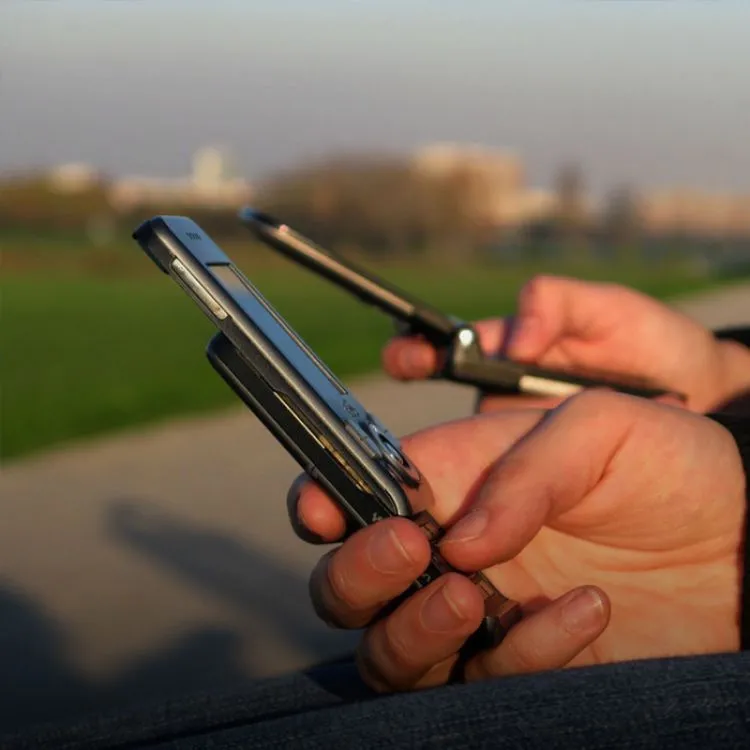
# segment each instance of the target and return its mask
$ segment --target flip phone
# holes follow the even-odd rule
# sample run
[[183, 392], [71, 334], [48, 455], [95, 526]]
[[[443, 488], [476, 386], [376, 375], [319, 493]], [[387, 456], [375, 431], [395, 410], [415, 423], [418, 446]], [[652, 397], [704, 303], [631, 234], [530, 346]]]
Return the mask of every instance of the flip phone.
[[[288, 226], [265, 213], [246, 208], [239, 213], [241, 222], [263, 243], [349, 292], [363, 302], [375, 307], [394, 318], [401, 333], [422, 336], [435, 346], [440, 356], [440, 365], [432, 377], [476, 387], [487, 393], [502, 394], [521, 394], [546, 397], [567, 397], [587, 388], [606, 388], [646, 398], [654, 398], [669, 392], [644, 380], [597, 371], [573, 372], [546, 369], [500, 357], [488, 357], [482, 352], [476, 331], [469, 323], [445, 314], [381, 279], [317, 245]], [[680, 393], [671, 395], [683, 398]]]
[[[392, 516], [408, 517], [418, 524], [432, 545], [432, 558], [426, 570], [391, 607], [453, 569], [442, 557], [436, 545], [444, 532], [428, 511], [434, 505], [430, 485], [403, 451], [399, 441], [373, 414], [369, 413], [213, 241], [196, 223], [185, 217], [157, 216], [139, 226], [132, 236], [152, 260], [182, 288], [219, 330], [209, 342], [206, 353], [210, 364], [306, 472], [327, 491], [354, 527], [364, 527]], [[480, 571], [469, 576], [484, 595], [486, 616], [480, 629], [466, 642], [468, 651], [497, 645], [520, 616], [519, 605], [501, 594]]]

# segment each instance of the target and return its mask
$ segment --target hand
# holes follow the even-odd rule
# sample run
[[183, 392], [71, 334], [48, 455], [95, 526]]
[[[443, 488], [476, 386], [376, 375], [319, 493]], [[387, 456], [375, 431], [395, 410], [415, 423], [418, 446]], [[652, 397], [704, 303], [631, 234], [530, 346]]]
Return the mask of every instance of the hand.
[[[660, 386], [687, 395], [687, 408], [704, 413], [750, 385], [750, 352], [736, 343], [719, 341], [707, 330], [685, 315], [639, 292], [613, 284], [593, 283], [558, 277], [537, 277], [527, 284], [519, 294], [518, 313], [514, 319], [481, 321], [477, 326], [483, 350], [489, 355], [504, 354], [515, 360], [551, 368], [596, 369], [652, 380]], [[435, 370], [437, 354], [425, 341], [413, 338], [398, 338], [388, 343], [383, 353], [384, 367], [391, 376], [405, 380], [426, 378]], [[481, 400], [480, 411], [523, 405], [550, 408], [560, 400], [507, 397], [488, 397]]]
[[[745, 481], [737, 448], [731, 436], [715, 422], [689, 412], [613, 393], [594, 392], [577, 395], [549, 414], [533, 410], [484, 415], [425, 430], [404, 441], [405, 449], [431, 483], [437, 500], [432, 515], [449, 529], [441, 548], [446, 559], [463, 571], [483, 569], [503, 593], [525, 605], [528, 613], [496, 650], [479, 655], [466, 665], [466, 679], [620, 660], [734, 650], [739, 646], [739, 613]], [[363, 678], [378, 690], [403, 690], [446, 682], [463, 639], [480, 624], [481, 598], [465, 577], [447, 575], [366, 629], [357, 654]], [[335, 551], [324, 556], [311, 578], [311, 592], [318, 612], [332, 625], [349, 628], [366, 627], [382, 604], [402, 593], [427, 563], [428, 547], [417, 528], [406, 519], [393, 519], [355, 533]], [[342, 538], [345, 520], [330, 499], [310, 482], [299, 484], [292, 508], [296, 521], [326, 543]]]

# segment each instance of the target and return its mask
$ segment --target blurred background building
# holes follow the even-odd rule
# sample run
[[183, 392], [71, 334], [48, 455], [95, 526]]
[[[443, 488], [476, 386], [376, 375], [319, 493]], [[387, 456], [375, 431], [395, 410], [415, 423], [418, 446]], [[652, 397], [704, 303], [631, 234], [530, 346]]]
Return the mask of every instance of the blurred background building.
[[464, 194], [476, 221], [498, 227], [514, 227], [549, 215], [554, 211], [555, 199], [553, 192], [530, 188], [527, 184], [523, 160], [516, 154], [471, 144], [449, 143], [435, 143], [418, 150], [412, 157], [411, 161], [418, 173], [436, 181], [462, 180], [465, 186]]
[[726, 237], [750, 237], [750, 194], [714, 193], [703, 190], [682, 187], [644, 193], [639, 202], [640, 216], [646, 230], [655, 234], [679, 234], [685, 236]]
[[222, 208], [239, 206], [251, 200], [252, 194], [250, 183], [236, 174], [228, 151], [224, 148], [209, 146], [197, 151], [193, 157], [191, 174], [185, 178], [167, 179], [156, 176], [132, 176], [114, 180], [108, 190], [109, 200], [117, 211], [128, 211], [136, 207], [166, 202], [178, 205]]
[[51, 189], [64, 194], [74, 194], [88, 191], [105, 182], [102, 174], [93, 166], [83, 163], [67, 163], [52, 168], [47, 175]]

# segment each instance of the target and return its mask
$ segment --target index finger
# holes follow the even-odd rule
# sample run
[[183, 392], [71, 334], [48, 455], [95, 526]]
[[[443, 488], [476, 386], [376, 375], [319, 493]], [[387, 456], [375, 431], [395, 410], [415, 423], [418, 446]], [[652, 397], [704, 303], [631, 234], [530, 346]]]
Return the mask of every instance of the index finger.
[[[382, 353], [382, 363], [385, 370], [390, 376], [400, 380], [416, 380], [425, 379], [435, 372], [439, 363], [439, 356], [434, 346], [424, 339], [417, 336], [399, 336], [390, 340], [385, 346]], [[473, 325], [477, 333], [482, 351], [488, 356], [496, 355], [503, 349], [510, 330], [510, 320], [495, 318], [478, 321]]]

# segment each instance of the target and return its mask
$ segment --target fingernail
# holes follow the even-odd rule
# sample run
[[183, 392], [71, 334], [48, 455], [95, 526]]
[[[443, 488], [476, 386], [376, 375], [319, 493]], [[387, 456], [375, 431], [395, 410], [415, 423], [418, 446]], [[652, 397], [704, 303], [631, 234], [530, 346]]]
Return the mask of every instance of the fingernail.
[[381, 573], [388, 574], [396, 573], [413, 564], [413, 561], [404, 545], [400, 541], [397, 535], [390, 527], [380, 528], [372, 537], [368, 545], [368, 559], [373, 568]]
[[563, 624], [568, 632], [573, 633], [590, 630], [600, 624], [604, 608], [604, 603], [598, 591], [592, 588], [586, 588], [576, 592], [569, 601], [564, 604], [562, 611]]
[[489, 520], [489, 512], [485, 509], [478, 509], [470, 512], [447, 531], [440, 544], [471, 541], [481, 536], [488, 524]]
[[464, 623], [467, 618], [465, 613], [467, 606], [459, 592], [451, 591], [452, 587], [449, 581], [434, 593], [424, 602], [420, 614], [421, 621], [426, 630], [433, 632], [446, 632], [453, 631]]

